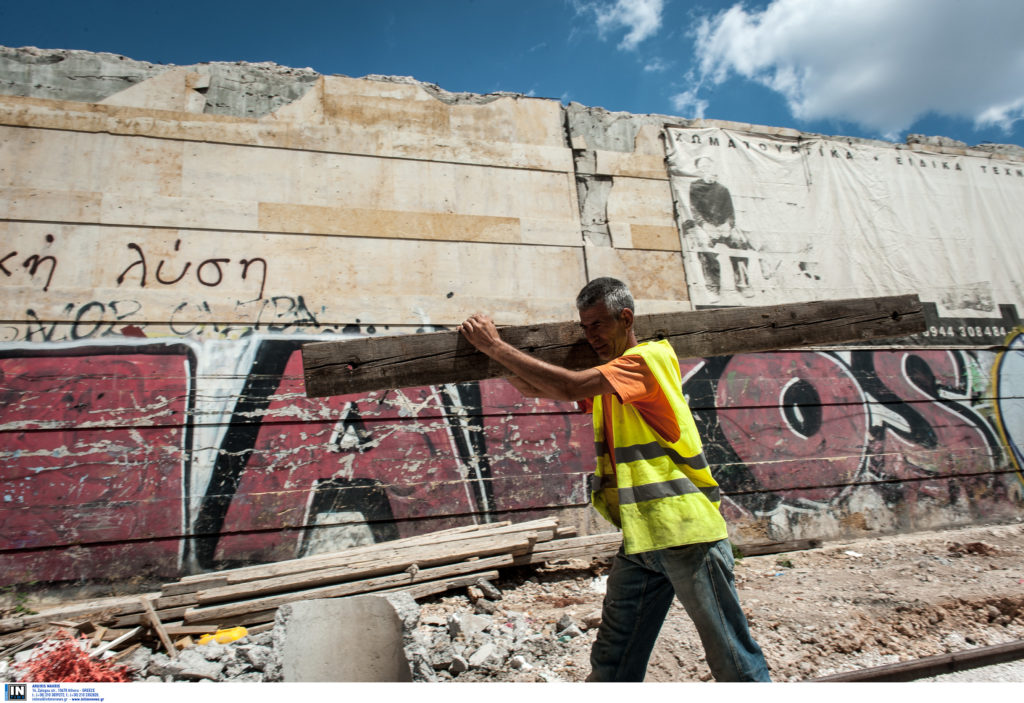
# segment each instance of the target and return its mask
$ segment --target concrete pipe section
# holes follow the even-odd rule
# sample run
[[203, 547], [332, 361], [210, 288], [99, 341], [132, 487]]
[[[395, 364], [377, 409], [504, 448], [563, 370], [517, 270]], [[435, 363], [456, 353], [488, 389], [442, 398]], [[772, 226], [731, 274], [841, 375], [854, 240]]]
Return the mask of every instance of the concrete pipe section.
[[412, 680], [411, 671], [403, 649], [403, 622], [392, 603], [383, 596], [356, 596], [343, 598], [303, 601], [282, 606], [278, 611], [275, 627], [275, 646], [279, 652], [282, 680], [286, 682], [408, 682]]

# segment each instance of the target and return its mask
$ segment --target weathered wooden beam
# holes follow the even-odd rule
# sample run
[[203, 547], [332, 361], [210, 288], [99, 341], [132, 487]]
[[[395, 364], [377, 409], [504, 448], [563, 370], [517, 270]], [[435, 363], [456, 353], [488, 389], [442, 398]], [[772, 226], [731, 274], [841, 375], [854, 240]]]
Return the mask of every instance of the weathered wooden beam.
[[621, 546], [622, 538], [621, 533], [615, 532], [556, 540], [543, 544], [535, 545], [530, 552], [515, 557], [515, 564], [520, 566], [538, 564], [554, 560], [573, 558], [605, 558], [614, 555]]
[[618, 530], [591, 535], [581, 536], [560, 539], [534, 545], [527, 556], [532, 555], [553, 553], [571, 549], [585, 548], [601, 548], [613, 545], [616, 549], [622, 544], [622, 534]]
[[382, 590], [374, 593], [385, 593], [404, 592], [409, 594], [412, 598], [417, 599], [451, 590], [468, 586], [473, 584], [480, 579], [495, 580], [499, 577], [499, 572], [492, 570], [472, 573], [468, 575], [452, 579], [439, 579], [412, 586]]
[[[742, 307], [636, 316], [635, 328], [638, 340], [668, 339], [680, 358], [695, 358], [902, 337], [925, 331], [923, 306], [916, 294], [751, 307]], [[480, 380], [506, 375], [507, 371], [474, 348], [457, 331], [425, 334], [379, 337], [308, 343], [301, 348], [307, 397], [321, 397], [377, 390]], [[572, 369], [588, 368], [600, 363], [575, 321], [500, 328], [503, 340], [548, 362]]]
[[196, 595], [199, 606], [206, 606], [213, 603], [246, 599], [298, 589], [307, 589], [403, 572], [415, 566], [415, 570], [439, 566], [476, 557], [492, 556], [505, 553], [518, 554], [529, 550], [535, 542], [535, 533], [524, 533], [472, 540], [464, 540], [446, 548], [426, 546], [406, 550], [375, 561], [302, 572], [240, 583], [223, 587], [200, 591]]
[[[150, 624], [148, 617], [144, 610], [140, 608], [138, 612], [130, 613], [126, 613], [113, 620], [113, 626], [119, 628], [131, 627], [137, 625], [149, 626]], [[158, 617], [162, 620], [170, 620], [181, 619], [185, 612], [192, 606], [182, 605], [174, 608], [160, 609], [155, 611]]]
[[[94, 600], [48, 609], [40, 613], [33, 615], [0, 620], [0, 633], [15, 631], [52, 620], [59, 619], [84, 617], [104, 621], [109, 618], [142, 612], [143, 608], [137, 596], [120, 596]], [[144, 594], [153, 598], [161, 596], [159, 592]]]
[[227, 577], [210, 576], [204, 580], [185, 581], [174, 583], [164, 584], [161, 588], [161, 595], [164, 597], [183, 595], [194, 592], [203, 588], [210, 588], [228, 585]]
[[[554, 518], [544, 518], [515, 524], [505, 521], [483, 525], [473, 525], [449, 529], [401, 539], [346, 549], [337, 552], [312, 555], [295, 559], [218, 571], [212, 574], [201, 574], [182, 577], [178, 582], [164, 585], [162, 595], [166, 597], [171, 593], [182, 594], [193, 594], [199, 591], [252, 581], [337, 566], [346, 566], [385, 559], [399, 559], [403, 550], [427, 546], [436, 548], [445, 543], [452, 542], [466, 544], [502, 535], [522, 533], [536, 533], [536, 542], [542, 542], [553, 538], [559, 522]], [[169, 606], [178, 603], [168, 599]]]
[[150, 626], [154, 629], [167, 652], [169, 657], [173, 659], [177, 657], [177, 650], [167, 633], [164, 629], [161, 620], [154, 609], [150, 598], [146, 596], [141, 596], [140, 601], [144, 610], [144, 615], [148, 619]]
[[110, 651], [133, 638], [142, 631], [142, 627], [138, 626], [126, 632], [113, 640], [101, 645], [90, 651], [89, 657], [98, 657], [108, 651]]
[[404, 573], [303, 590], [282, 594], [204, 607], [190, 608], [184, 615], [185, 622], [191, 624], [221, 620], [239, 615], [273, 609], [288, 603], [317, 598], [332, 598], [369, 592], [455, 576], [486, 569], [499, 568], [512, 565], [513, 557], [510, 553], [421, 570], [414, 573]]
[[[396, 593], [401, 592], [408, 593], [413, 599], [420, 599], [431, 595], [472, 585], [480, 579], [486, 579], [492, 581], [499, 579], [499, 572], [495, 570], [488, 571], [476, 571], [464, 576], [453, 578], [445, 578], [419, 583], [409, 586], [390, 588], [374, 591], [373, 595]], [[215, 629], [219, 629], [238, 626], [245, 626], [251, 636], [272, 628], [274, 624], [277, 608], [269, 609], [218, 620]]]
[[95, 630], [90, 645], [92, 647], [98, 647], [103, 640], [104, 636], [108, 629], [106, 626], [98, 626]]
[[120, 661], [128, 657], [143, 645], [141, 642], [137, 642], [115, 654], [108, 650], [104, 658], [105, 659], [109, 658], [110, 660], [115, 662]]
[[475, 530], [458, 533], [439, 533], [432, 540], [430, 534], [419, 536], [416, 540], [390, 541], [352, 549], [332, 555], [316, 555], [302, 559], [254, 567], [246, 567], [236, 572], [218, 572], [227, 576], [228, 586], [257, 580], [315, 571], [332, 567], [365, 565], [372, 562], [400, 561], [413, 554], [413, 561], [433, 552], [442, 555], [453, 550], [464, 551], [478, 549], [477, 556], [493, 553], [495, 547], [526, 542], [542, 542], [552, 539], [557, 523], [556, 519], [542, 519], [523, 523], [505, 524], [489, 529], [485, 526], [475, 526]]

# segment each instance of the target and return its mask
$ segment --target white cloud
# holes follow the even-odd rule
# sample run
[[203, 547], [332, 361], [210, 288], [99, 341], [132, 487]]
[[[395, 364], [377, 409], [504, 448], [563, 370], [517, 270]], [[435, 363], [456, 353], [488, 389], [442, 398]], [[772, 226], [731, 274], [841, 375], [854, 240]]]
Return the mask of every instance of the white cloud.
[[645, 72], [663, 72], [668, 70], [669, 66], [666, 62], [659, 58], [655, 58], [642, 67]]
[[618, 45], [620, 49], [633, 50], [643, 41], [657, 33], [661, 26], [664, 0], [616, 0], [615, 4], [585, 4], [583, 9], [594, 13], [599, 34], [603, 39], [608, 34], [624, 28], [628, 30], [622, 41]]
[[1015, 122], [1024, 119], [1024, 96], [1006, 105], [996, 105], [989, 107], [976, 116], [975, 121], [977, 125], [983, 127], [992, 125], [1000, 127], [1007, 132], [1011, 131]]
[[702, 119], [709, 104], [707, 100], [698, 97], [699, 88], [696, 87], [688, 91], [676, 95], [672, 97], [672, 102], [674, 110], [679, 114], [687, 116], [694, 119]]
[[734, 74], [762, 84], [783, 95], [798, 119], [840, 119], [889, 136], [900, 133], [928, 112], [973, 119], [977, 126], [997, 125], [1007, 130], [1024, 117], [1024, 1], [1012, 0], [773, 0], [762, 12], [747, 11], [742, 4], [701, 20], [696, 30], [697, 77], [691, 90], [675, 98], [684, 104], [699, 104], [696, 96], [704, 85], [718, 85]]

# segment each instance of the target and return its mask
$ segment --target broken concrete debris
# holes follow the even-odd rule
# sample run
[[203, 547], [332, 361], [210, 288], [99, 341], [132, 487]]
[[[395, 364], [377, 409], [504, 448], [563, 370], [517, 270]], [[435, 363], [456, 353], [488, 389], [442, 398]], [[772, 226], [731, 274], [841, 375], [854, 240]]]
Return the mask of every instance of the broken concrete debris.
[[[121, 662], [133, 672], [133, 680], [153, 682], [188, 681], [223, 681], [252, 682], [278, 680], [280, 668], [273, 645], [271, 631], [255, 634], [225, 645], [214, 642], [182, 650], [174, 660], [166, 654], [146, 647], [139, 647]], [[48, 641], [33, 649], [17, 653], [14, 657], [14, 666], [20, 665], [46, 653]], [[0, 680], [15, 680], [16, 674], [9, 666], [3, 666], [0, 670]]]
[[452, 679], [469, 671], [478, 670], [484, 672], [505, 669], [529, 670], [548, 660], [570, 640], [583, 634], [580, 624], [568, 615], [563, 615], [557, 623], [537, 622], [524, 613], [497, 609], [495, 615], [463, 612], [452, 613], [444, 625], [423, 623], [411, 633], [412, 644], [407, 649], [415, 676], [414, 681], [440, 681]]

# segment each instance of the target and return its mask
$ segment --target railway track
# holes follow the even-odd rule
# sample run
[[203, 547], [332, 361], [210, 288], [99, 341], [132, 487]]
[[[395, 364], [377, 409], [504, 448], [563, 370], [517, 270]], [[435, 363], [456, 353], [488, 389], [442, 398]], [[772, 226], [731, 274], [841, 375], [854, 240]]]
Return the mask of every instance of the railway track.
[[853, 682], [857, 681], [902, 682], [911, 681], [1024, 659], [1024, 640], [1016, 640], [1011, 642], [941, 655], [930, 656], [910, 661], [839, 673], [814, 679], [813, 682]]

